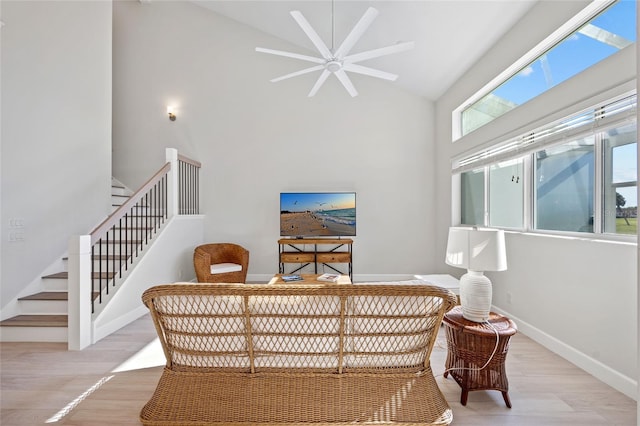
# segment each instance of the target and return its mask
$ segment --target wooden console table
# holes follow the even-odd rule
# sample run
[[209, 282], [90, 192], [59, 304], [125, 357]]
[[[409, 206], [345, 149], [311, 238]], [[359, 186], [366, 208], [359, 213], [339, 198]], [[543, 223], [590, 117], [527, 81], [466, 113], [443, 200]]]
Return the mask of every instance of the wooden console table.
[[505, 367], [505, 361], [509, 346], [510, 337], [518, 331], [515, 323], [508, 318], [493, 312], [490, 313], [488, 321], [494, 328], [485, 323], [478, 323], [463, 318], [461, 306], [456, 306], [444, 316], [443, 323], [446, 327], [446, 333], [448, 352], [445, 367], [444, 378], [450, 374], [462, 388], [462, 392], [460, 401], [463, 406], [467, 403], [468, 392], [475, 390], [497, 390], [501, 392], [506, 405], [511, 409], [511, 404], [508, 394], [508, 382]]
[[[348, 275], [352, 280], [352, 250], [353, 240], [346, 238], [306, 238], [300, 239], [288, 238], [278, 239], [279, 251], [279, 274], [293, 274], [299, 272], [308, 265], [314, 264], [314, 273], [318, 275], [318, 264], [326, 266], [335, 272], [342, 275]], [[348, 272], [344, 273], [331, 265], [338, 263], [347, 264]], [[285, 265], [290, 263], [297, 263], [301, 265], [293, 270], [285, 272]], [[311, 251], [305, 246], [313, 246]]]

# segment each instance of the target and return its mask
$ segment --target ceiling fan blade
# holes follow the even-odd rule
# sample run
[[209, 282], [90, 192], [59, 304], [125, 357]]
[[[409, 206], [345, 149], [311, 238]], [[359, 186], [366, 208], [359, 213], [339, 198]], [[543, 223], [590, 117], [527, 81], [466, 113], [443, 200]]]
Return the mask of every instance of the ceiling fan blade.
[[334, 73], [338, 79], [342, 84], [351, 96], [354, 97], [358, 95], [358, 93], [351, 81], [343, 69], [340, 69]]
[[416, 44], [412, 41], [408, 42], [399, 43], [394, 45], [376, 49], [371, 50], [344, 57], [344, 63], [353, 63], [382, 56], [396, 53], [412, 49]]
[[324, 59], [295, 53], [283, 51], [264, 48], [256, 47], [256, 51], [259, 52], [277, 55], [307, 61], [322, 64], [326, 63]]
[[321, 74], [311, 90], [308, 95], [308, 97], [313, 97], [324, 83], [331, 73], [327, 70], [325, 69]]
[[335, 57], [340, 60], [346, 56], [355, 44], [361, 37], [373, 21], [379, 14], [378, 10], [372, 7], [369, 7], [361, 18], [348, 35], [335, 53]]
[[332, 55], [329, 49], [309, 23], [304, 17], [300, 11], [291, 11], [290, 13], [314, 45], [316, 48], [325, 59], [328, 59], [332, 57]]
[[363, 66], [355, 64], [344, 64], [342, 68], [346, 71], [357, 73], [370, 76], [379, 78], [391, 81], [395, 81], [398, 77], [398, 75], [386, 72]]
[[316, 66], [315, 66], [298, 71], [275, 78], [270, 80], [272, 82], [276, 82], [308, 73], [319, 70], [325, 69], [324, 65], [318, 65]]

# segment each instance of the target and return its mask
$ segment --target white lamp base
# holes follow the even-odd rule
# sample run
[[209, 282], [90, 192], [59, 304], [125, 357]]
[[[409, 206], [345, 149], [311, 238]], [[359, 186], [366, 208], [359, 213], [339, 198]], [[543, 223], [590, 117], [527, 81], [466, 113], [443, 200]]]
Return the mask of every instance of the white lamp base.
[[464, 319], [476, 322], [483, 322], [488, 320], [491, 307], [492, 297], [492, 285], [490, 280], [481, 272], [473, 271], [469, 271], [460, 278], [460, 300]]

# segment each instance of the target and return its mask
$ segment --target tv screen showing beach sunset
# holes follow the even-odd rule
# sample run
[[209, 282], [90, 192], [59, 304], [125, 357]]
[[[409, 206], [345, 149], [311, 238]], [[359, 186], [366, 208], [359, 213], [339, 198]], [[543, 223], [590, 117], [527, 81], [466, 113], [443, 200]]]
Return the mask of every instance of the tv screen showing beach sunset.
[[356, 236], [356, 194], [352, 191], [342, 193], [280, 193], [280, 236], [305, 237], [334, 236]]

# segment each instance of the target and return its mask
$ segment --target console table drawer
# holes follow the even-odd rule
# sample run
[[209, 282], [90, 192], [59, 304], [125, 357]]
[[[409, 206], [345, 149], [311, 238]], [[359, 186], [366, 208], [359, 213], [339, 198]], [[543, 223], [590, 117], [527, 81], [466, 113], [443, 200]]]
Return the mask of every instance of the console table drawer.
[[[353, 279], [352, 264], [352, 248], [353, 240], [348, 238], [282, 238], [278, 240], [279, 260], [279, 274], [285, 274], [310, 273], [308, 270], [312, 268], [314, 274], [320, 274], [327, 268], [341, 275], [348, 275], [351, 281]], [[321, 265], [323, 271], [319, 272], [318, 265]]]
[[293, 252], [291, 253], [281, 253], [280, 258], [281, 262], [288, 263], [307, 263], [314, 262], [315, 258], [314, 257], [314, 253], [297, 253]]
[[322, 263], [351, 263], [351, 253], [347, 252], [332, 252], [330, 253], [317, 253], [317, 262]]

